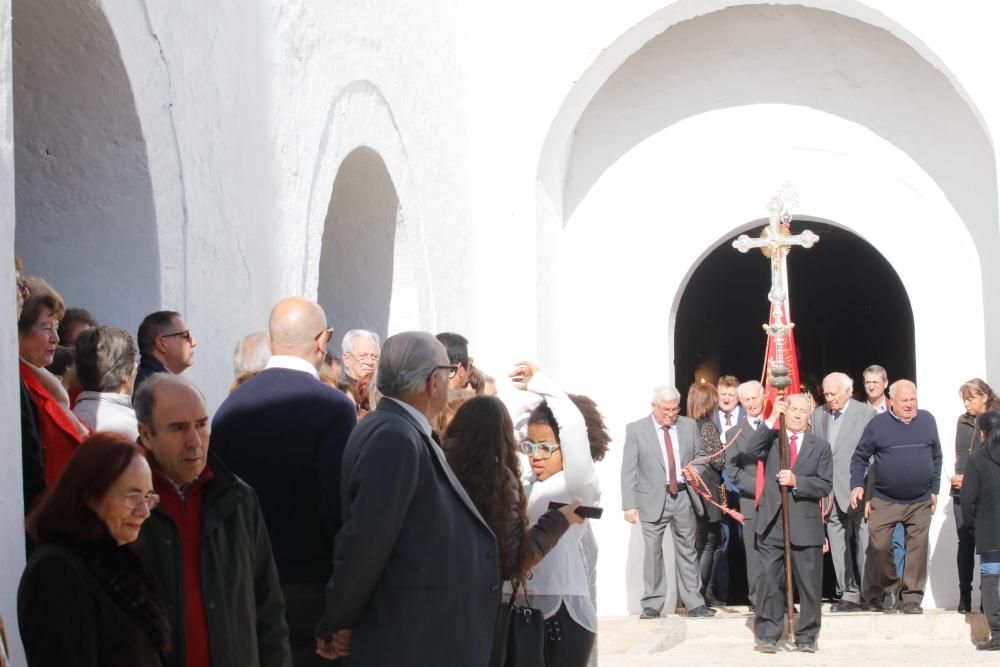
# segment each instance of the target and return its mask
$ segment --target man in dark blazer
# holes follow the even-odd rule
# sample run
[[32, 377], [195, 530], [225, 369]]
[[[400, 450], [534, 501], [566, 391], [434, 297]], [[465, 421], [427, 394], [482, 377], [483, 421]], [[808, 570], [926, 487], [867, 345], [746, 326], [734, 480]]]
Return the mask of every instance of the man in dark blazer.
[[741, 406], [744, 410], [746, 417], [725, 433], [726, 443], [733, 442], [726, 451], [726, 471], [739, 493], [739, 511], [744, 516], [743, 531], [743, 538], [746, 561], [749, 600], [751, 609], [756, 607], [756, 592], [760, 576], [759, 561], [754, 546], [754, 519], [756, 512], [756, 491], [758, 459], [742, 454], [740, 447], [746, 449], [763, 422], [762, 414], [764, 406], [764, 389], [760, 382], [753, 380], [739, 385], [738, 392]]
[[696, 423], [692, 419], [679, 416], [680, 394], [674, 387], [661, 386], [654, 389], [651, 415], [627, 425], [621, 473], [621, 489], [625, 520], [631, 523], [641, 522], [644, 544], [643, 573], [644, 591], [641, 603], [643, 619], [658, 617], [662, 611], [666, 590], [662, 547], [663, 535], [667, 526], [671, 527], [674, 545], [678, 596], [683, 602], [690, 617], [711, 617], [715, 612], [706, 606], [700, 590], [700, 579], [695, 548], [696, 517], [704, 512], [701, 498], [686, 483], [681, 469], [702, 454]]
[[331, 573], [334, 537], [341, 527], [340, 488], [340, 465], [347, 439], [357, 420], [354, 406], [344, 394], [320, 381], [317, 373], [332, 334], [322, 308], [310, 300], [294, 297], [280, 301], [271, 312], [268, 332], [272, 353], [265, 369], [241, 385], [221, 405], [212, 423], [213, 448], [225, 464], [257, 492], [271, 541], [286, 606], [290, 638], [295, 666], [329, 664], [315, 655], [314, 623], [325, 607], [325, 584]]
[[[759, 652], [776, 653], [776, 643], [782, 632], [785, 609], [784, 538], [781, 497], [781, 485], [788, 488], [793, 577], [798, 590], [801, 610], [795, 629], [797, 651], [814, 652], [821, 622], [824, 528], [819, 503], [831, 492], [833, 471], [830, 443], [806, 431], [811, 409], [810, 400], [798, 393], [785, 400], [776, 401], [771, 415], [763, 428], [759, 428], [742, 453], [765, 461], [764, 486], [754, 523], [757, 551], [760, 562], [761, 579], [757, 591], [757, 604], [754, 629]], [[780, 469], [779, 434], [775, 427], [780, 414], [785, 414], [785, 427], [789, 440], [790, 469]]]
[[843, 372], [834, 372], [825, 377], [822, 384], [825, 404], [816, 408], [812, 415], [813, 433], [831, 444], [833, 461], [833, 490], [827, 524], [829, 544], [841, 600], [830, 608], [835, 612], [862, 611], [862, 598], [861, 583], [864, 579], [866, 559], [865, 554], [868, 544], [868, 524], [862, 507], [851, 510], [851, 460], [864, 430], [876, 413], [867, 403], [862, 403], [852, 398], [853, 380]]
[[447, 463], [429, 424], [447, 405], [450, 365], [444, 347], [428, 332], [405, 332], [388, 338], [383, 345], [376, 383], [383, 396], [376, 409], [366, 416], [352, 434], [343, 459], [342, 488], [344, 526], [337, 538], [333, 574], [327, 587], [327, 609], [316, 629], [318, 652], [331, 659], [349, 654], [352, 667], [439, 665], [443, 667], [483, 667], [489, 662], [493, 629], [500, 603], [501, 577], [496, 539]]

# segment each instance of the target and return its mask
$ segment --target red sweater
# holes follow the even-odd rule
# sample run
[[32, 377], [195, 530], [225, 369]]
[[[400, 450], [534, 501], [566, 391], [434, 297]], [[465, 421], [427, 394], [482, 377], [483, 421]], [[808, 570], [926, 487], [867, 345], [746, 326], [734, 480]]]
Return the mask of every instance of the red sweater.
[[178, 531], [183, 562], [183, 570], [185, 617], [184, 643], [186, 656], [185, 663], [187, 667], [210, 667], [212, 663], [209, 642], [207, 620], [204, 606], [201, 573], [201, 553], [203, 518], [202, 506], [204, 483], [213, 477], [211, 469], [207, 466], [199, 477], [186, 492], [182, 498], [173, 482], [164, 474], [150, 457], [154, 476], [154, 488], [161, 498], [161, 507], [174, 522]]

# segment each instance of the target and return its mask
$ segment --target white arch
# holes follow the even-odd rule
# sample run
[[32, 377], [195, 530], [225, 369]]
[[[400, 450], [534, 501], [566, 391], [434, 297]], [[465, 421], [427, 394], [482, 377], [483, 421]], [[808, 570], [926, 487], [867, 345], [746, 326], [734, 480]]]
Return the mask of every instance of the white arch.
[[306, 244], [303, 257], [302, 293], [311, 298], [316, 298], [324, 225], [336, 175], [345, 157], [357, 148], [364, 146], [373, 150], [381, 157], [396, 189], [399, 201], [389, 322], [389, 332], [418, 328], [435, 330], [436, 315], [425, 240], [415, 205], [415, 186], [404, 143], [390, 106], [377, 86], [369, 80], [357, 80], [338, 90], [330, 105], [308, 196]]
[[[967, 277], [980, 275], [979, 257], [969, 232], [938, 186], [909, 156], [861, 126], [811, 108], [767, 105], [721, 110], [682, 121], [635, 147], [599, 179], [572, 217], [550, 258], [555, 278], [544, 299], [562, 332], [544, 362], [563, 383], [593, 396], [607, 416], [613, 434], [622, 434], [626, 423], [640, 416], [650, 387], [673, 380], [673, 332], [681, 293], [704, 254], [763, 215], [768, 197], [786, 180], [792, 180], [800, 194], [799, 216], [833, 220], [878, 248], [897, 272], [912, 303], [921, 405], [938, 415], [947, 468], [953, 458], [949, 424], [960, 408], [953, 393], [958, 384], [986, 368], [981, 282]], [[637, 565], [634, 536], [631, 557], [611, 549], [602, 551], [599, 600], [601, 614], [619, 614], [636, 602]], [[942, 502], [932, 527], [932, 562], [927, 605], [954, 603], [954, 541], [949, 508]], [[620, 339], [621, 348], [610, 352], [628, 378], [624, 384], [596, 381], [590, 365], [578, 363], [606, 345], [606, 336], [624, 325], [638, 336]], [[617, 507], [620, 441], [602, 465], [604, 506]], [[597, 528], [600, 544], [625, 544], [631, 538], [625, 525], [610, 521]], [[942, 266], [963, 266], [963, 274], [936, 270], [927, 264], [928, 246]], [[957, 329], [962, 331], [962, 364], [958, 369], [951, 355]], [[720, 162], [705, 146], [713, 142], [726, 146], [726, 161]], [[792, 285], [792, 289], [821, 295], [825, 285]], [[886, 220], [907, 220], [906, 233]], [[734, 296], [739, 296], [738, 276], [733, 277]], [[804, 250], [791, 261], [808, 261]], [[624, 589], [620, 572], [629, 571]]]

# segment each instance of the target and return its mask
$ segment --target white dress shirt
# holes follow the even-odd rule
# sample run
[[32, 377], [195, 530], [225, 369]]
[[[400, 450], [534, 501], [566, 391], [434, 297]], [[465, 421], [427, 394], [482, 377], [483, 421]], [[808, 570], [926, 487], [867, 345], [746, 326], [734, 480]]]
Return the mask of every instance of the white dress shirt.
[[[683, 476], [681, 472], [682, 466], [679, 450], [679, 439], [676, 422], [668, 430], [671, 441], [671, 445], [675, 466], [676, 481], [681, 484], [685, 483]], [[670, 466], [665, 445], [664, 428], [651, 416], [653, 421], [660, 447], [661, 455], [663, 456], [668, 485], [670, 480], [669, 478]]]
[[269, 359], [265, 367], [266, 369], [279, 368], [294, 370], [308, 373], [312, 375], [318, 380], [319, 378], [318, 369], [303, 359], [297, 357], [285, 355], [272, 355]]

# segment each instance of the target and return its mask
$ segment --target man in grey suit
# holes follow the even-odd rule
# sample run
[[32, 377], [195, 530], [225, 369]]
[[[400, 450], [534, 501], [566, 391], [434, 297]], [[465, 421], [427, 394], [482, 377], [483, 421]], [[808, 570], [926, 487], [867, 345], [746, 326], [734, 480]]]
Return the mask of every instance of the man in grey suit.
[[838, 612], [862, 611], [862, 595], [861, 584], [864, 580], [865, 554], [868, 544], [868, 524], [862, 508], [851, 509], [850, 465], [853, 455], [866, 426], [876, 413], [869, 405], [851, 398], [853, 391], [853, 380], [843, 372], [833, 372], [823, 379], [823, 392], [826, 403], [813, 411], [813, 433], [831, 443], [833, 460], [833, 482], [832, 505], [827, 523], [827, 533], [841, 600], [832, 606], [831, 611]]
[[741, 405], [746, 415], [745, 419], [727, 431], [725, 435], [727, 444], [733, 442], [726, 451], [725, 459], [726, 471], [739, 493], [739, 511], [744, 516], [743, 531], [743, 539], [746, 559], [748, 586], [748, 593], [751, 609], [757, 605], [756, 591], [760, 573], [759, 562], [754, 546], [754, 518], [756, 511], [757, 472], [758, 460], [741, 453], [740, 446], [745, 449], [761, 424], [764, 405], [764, 389], [760, 382], [754, 380], [743, 383], [738, 387], [738, 394]]
[[[777, 641], [782, 632], [785, 609], [785, 561], [781, 493], [781, 486], [788, 487], [789, 527], [793, 576], [798, 589], [801, 612], [794, 631], [797, 650], [810, 653], [816, 651], [816, 638], [820, 630], [824, 531], [819, 502], [831, 492], [833, 471], [832, 456], [829, 443], [806, 430], [811, 408], [809, 398], [797, 393], [785, 400], [776, 401], [770, 417], [748, 442], [742, 441], [743, 454], [765, 460], [764, 485], [754, 522], [756, 548], [760, 562], [760, 580], [757, 590], [757, 604], [754, 627], [757, 651], [775, 654]], [[790, 468], [780, 469], [779, 433], [775, 428], [779, 416], [784, 413], [789, 444]]]
[[665, 528], [670, 525], [673, 537], [679, 596], [691, 617], [710, 617], [716, 612], [706, 606], [700, 591], [700, 580], [695, 549], [696, 514], [704, 512], [701, 499], [685, 482], [681, 468], [702, 454], [696, 424], [692, 419], [679, 416], [680, 394], [675, 387], [659, 386], [653, 392], [651, 415], [627, 425], [621, 476], [622, 501], [626, 521], [633, 524], [640, 520], [644, 539], [642, 619], [657, 618], [662, 611], [666, 590], [662, 543]]
[[387, 338], [382, 348], [376, 384], [384, 397], [351, 434], [343, 458], [341, 483], [344, 524], [336, 539], [333, 574], [328, 585], [326, 611], [316, 630], [318, 653], [329, 659], [350, 655], [352, 667], [437, 665], [460, 667], [488, 665], [493, 629], [500, 603], [501, 578], [496, 540], [447, 463], [433, 435], [429, 422], [446, 407], [450, 366], [445, 348], [428, 332], [406, 332]]

